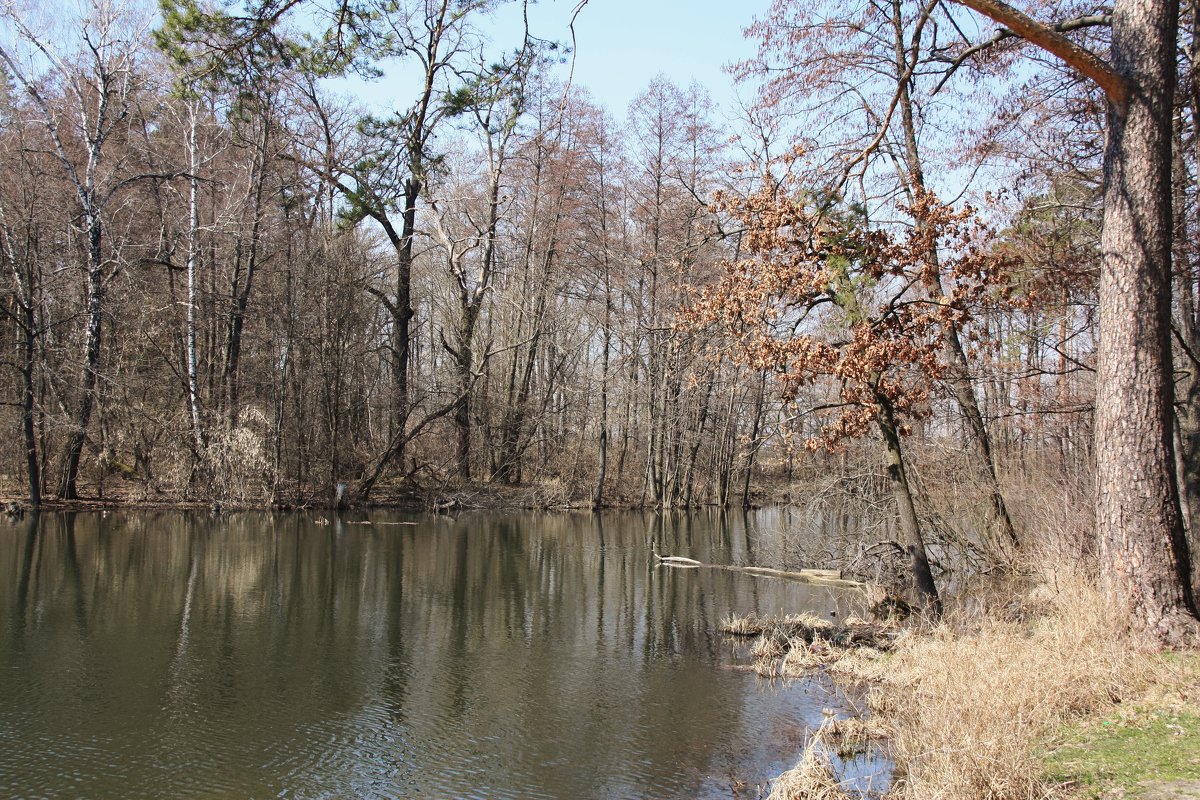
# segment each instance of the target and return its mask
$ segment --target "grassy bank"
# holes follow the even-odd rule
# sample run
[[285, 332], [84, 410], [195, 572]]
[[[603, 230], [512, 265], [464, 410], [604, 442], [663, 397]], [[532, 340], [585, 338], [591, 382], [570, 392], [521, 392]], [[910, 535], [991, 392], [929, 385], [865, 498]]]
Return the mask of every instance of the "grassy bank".
[[[1200, 655], [1193, 653], [1155, 654], [1129, 638], [1122, 618], [1106, 609], [1096, 590], [1083, 579], [1050, 574], [1024, 594], [995, 599], [986, 608], [955, 614], [934, 630], [906, 632], [886, 651], [860, 649], [821, 658], [824, 669], [843, 680], [869, 683], [869, 729], [897, 766], [889, 797], [908, 800], [1033, 800], [1037, 798], [1131, 798], [1200, 797]], [[845, 798], [829, 755], [839, 747], [837, 730], [818, 731], [796, 768], [774, 782], [771, 798]], [[781, 656], [779, 670], [811, 668], [813, 661], [791, 653]]]
[[1058, 745], [1043, 754], [1044, 775], [1049, 782], [1071, 791], [1064, 793], [1078, 798], [1144, 798], [1154, 800], [1170, 797], [1200, 798], [1200, 652], [1167, 656], [1167, 680], [1158, 681], [1137, 701], [1063, 726], [1053, 737]]

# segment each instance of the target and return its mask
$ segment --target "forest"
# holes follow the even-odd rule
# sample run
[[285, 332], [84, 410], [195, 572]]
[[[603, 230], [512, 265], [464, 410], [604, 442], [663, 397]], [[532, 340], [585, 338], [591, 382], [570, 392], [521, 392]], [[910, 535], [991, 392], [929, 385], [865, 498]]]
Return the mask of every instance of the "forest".
[[[1046, 507], [1071, 518], [1066, 546], [1099, 553], [1102, 574], [1161, 640], [1176, 641], [1195, 622], [1188, 534], [1200, 512], [1200, 321], [1197, 309], [1200, 137], [1200, 16], [1195, 2], [852, 2], [777, 0], [746, 32], [758, 54], [729, 68], [746, 100], [734, 114], [718, 114], [706, 88], [652, 77], [628, 109], [608, 109], [570, 81], [571, 47], [534, 29], [502, 42], [491, 28], [499, 0], [272, 1], [227, 8], [189, 0], [165, 0], [160, 8], [91, 0], [70, 11], [7, 1], [0, 8], [0, 339], [4, 491], [30, 505], [79, 499], [279, 506], [397, 501], [505, 490], [535, 506], [742, 507], [832, 492], [885, 504], [925, 605], [940, 604], [923, 539], [957, 537], [993, 555], [1025, 546]], [[343, 77], [389, 82], [396, 107], [381, 115], [338, 88]]]

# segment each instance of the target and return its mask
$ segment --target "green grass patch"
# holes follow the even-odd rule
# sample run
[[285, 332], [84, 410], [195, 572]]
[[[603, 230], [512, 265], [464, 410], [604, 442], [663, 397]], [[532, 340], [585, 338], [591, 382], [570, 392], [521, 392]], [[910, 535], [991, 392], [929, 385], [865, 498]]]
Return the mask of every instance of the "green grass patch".
[[1064, 737], [1065, 744], [1048, 755], [1045, 762], [1048, 779], [1055, 783], [1072, 787], [1081, 798], [1140, 797], [1147, 781], [1200, 780], [1200, 713], [1191, 708], [1186, 710], [1158, 707], [1125, 716], [1114, 716], [1071, 726]]

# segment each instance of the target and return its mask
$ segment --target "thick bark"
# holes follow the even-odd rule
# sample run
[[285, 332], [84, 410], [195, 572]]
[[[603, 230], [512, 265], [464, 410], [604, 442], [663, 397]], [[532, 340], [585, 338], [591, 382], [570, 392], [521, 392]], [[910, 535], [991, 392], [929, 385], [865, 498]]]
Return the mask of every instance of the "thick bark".
[[1176, 644], [1195, 639], [1199, 628], [1190, 582], [1190, 560], [1176, 483], [1172, 409], [1173, 393], [1170, 330], [1172, 231], [1171, 148], [1178, 0], [1120, 0], [1114, 5], [1111, 65], [1064, 45], [1065, 38], [996, 0], [957, 0], [1001, 22], [1097, 82], [1109, 98], [1108, 133], [1104, 162], [1104, 220], [1102, 237], [1096, 413], [1096, 525], [1102, 584], [1112, 603], [1128, 611], [1137, 630], [1159, 644]]
[[[1176, 314], [1175, 333], [1180, 345], [1182, 363], [1177, 364], [1175, 436], [1177, 478], [1190, 555], [1197, 552], [1197, 543], [1200, 539], [1200, 417], [1200, 330], [1197, 326], [1195, 293], [1193, 285], [1194, 267], [1187, 237], [1186, 198], [1187, 173], [1183, 155], [1182, 120], [1177, 118], [1174, 133], [1173, 196], [1175, 223], [1173, 284]], [[1193, 599], [1200, 591], [1200, 573], [1193, 555], [1192, 582]]]
[[1171, 207], [1171, 108], [1175, 82], [1175, 40], [1178, 0], [1125, 0], [1114, 7], [1112, 67], [1135, 87], [1127, 103], [1110, 102], [1108, 143], [1106, 151], [1096, 415], [1097, 531], [1103, 586], [1112, 600], [1131, 613], [1137, 627], [1157, 641], [1171, 645], [1195, 634], [1195, 607], [1190, 584], [1190, 561], [1176, 485], [1172, 424], [1173, 394], [1170, 337], [1170, 285], [1173, 223]]
[[[1185, 168], [1177, 166], [1178, 178], [1176, 182], [1180, 195], [1178, 213], [1179, 225], [1175, 238], [1181, 243], [1179, 265], [1176, 269], [1177, 286], [1183, 285], [1188, 303], [1182, 315], [1181, 325], [1184, 331], [1190, 364], [1190, 376], [1186, 388], [1185, 406], [1187, 419], [1183, 427], [1187, 432], [1183, 442], [1184, 468], [1181, 472], [1181, 479], [1188, 492], [1189, 503], [1185, 508], [1191, 564], [1193, 600], [1200, 606], [1200, 559], [1195, 554], [1200, 551], [1200, 322], [1195, 295], [1196, 270], [1200, 268], [1196, 244], [1188, 238], [1187, 210], [1183, 200], [1188, 173]], [[1192, 138], [1193, 162], [1200, 165], [1200, 136], [1194, 132], [1200, 131], [1200, 0], [1191, 0], [1190, 67], [1188, 103], [1193, 134]], [[1191, 204], [1192, 229], [1200, 229], [1200, 202]], [[1182, 141], [1177, 158], [1183, 160]]]

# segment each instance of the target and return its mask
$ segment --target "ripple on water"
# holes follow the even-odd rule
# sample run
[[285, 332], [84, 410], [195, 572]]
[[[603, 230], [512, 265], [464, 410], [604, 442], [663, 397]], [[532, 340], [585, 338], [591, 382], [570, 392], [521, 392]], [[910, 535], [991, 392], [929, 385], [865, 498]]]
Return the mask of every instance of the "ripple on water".
[[[211, 525], [202, 536], [185, 524], [136, 537], [82, 514], [75, 524], [81, 575], [94, 576], [86, 593], [63, 591], [58, 551], [48, 544], [39, 562], [49, 577], [32, 581], [19, 625], [12, 585], [0, 585], [0, 797], [175, 798], [225, 797], [350, 798], [728, 798], [731, 780], [762, 781], [795, 758], [796, 732], [817, 721], [831, 697], [822, 686], [765, 687], [724, 667], [729, 654], [711, 629], [724, 615], [795, 608], [807, 600], [795, 587], [716, 570], [666, 574], [652, 570], [642, 517], [608, 519], [601, 535], [593, 517], [444, 518], [428, 529], [347, 527], [339, 536], [289, 517], [286, 525], [254, 527], [252, 516]], [[701, 519], [687, 531], [699, 547], [721, 552], [720, 533]], [[0, 539], [0, 575], [15, 574], [22, 550]], [[663, 540], [661, 552], [684, 552], [691, 542]]]

